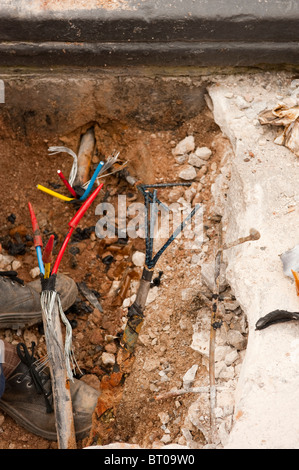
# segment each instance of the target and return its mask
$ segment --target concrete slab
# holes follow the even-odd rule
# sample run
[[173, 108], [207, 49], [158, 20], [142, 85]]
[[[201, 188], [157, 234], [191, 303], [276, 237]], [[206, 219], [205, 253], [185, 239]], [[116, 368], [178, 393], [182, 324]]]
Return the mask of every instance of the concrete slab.
[[249, 325], [248, 345], [237, 389], [234, 422], [227, 448], [274, 449], [299, 448], [299, 409], [298, 405], [299, 375], [299, 323], [295, 321], [273, 325], [261, 331], [255, 331], [255, 323], [259, 318], [276, 309], [299, 311], [299, 301], [293, 281], [284, 274], [280, 255], [298, 244], [298, 214], [299, 198], [297, 186], [299, 175], [299, 159], [291, 151], [273, 143], [278, 130], [260, 126], [257, 118], [260, 111], [274, 107], [280, 100], [291, 104], [298, 100], [299, 91], [289, 75], [277, 73], [247, 76], [223, 77], [209, 89], [215, 120], [232, 144], [235, 155], [231, 162], [231, 179], [224, 216], [225, 241], [228, 242], [247, 234], [252, 226], [262, 234], [259, 240], [227, 250], [224, 257], [227, 264], [227, 278], [240, 304], [247, 316]]
[[298, 2], [291, 0], [253, 0], [249, 2], [244, 0], [173, 0], [165, 2], [161, 0], [82, 0], [78, 2], [49, 0], [45, 1], [39, 0], [16, 0], [12, 1], [2, 0], [0, 4], [0, 60], [2, 66], [52, 66], [65, 65], [94, 67], [115, 65], [202, 66], [249, 66], [265, 64], [299, 64], [299, 32], [298, 28], [299, 10]]

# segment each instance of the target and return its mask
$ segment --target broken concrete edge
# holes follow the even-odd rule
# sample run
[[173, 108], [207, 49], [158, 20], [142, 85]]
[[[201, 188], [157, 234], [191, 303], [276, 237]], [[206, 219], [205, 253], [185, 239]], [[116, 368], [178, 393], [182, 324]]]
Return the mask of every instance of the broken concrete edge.
[[[256, 321], [262, 316], [274, 309], [298, 310], [298, 299], [292, 281], [284, 275], [280, 255], [298, 243], [296, 215], [289, 214], [283, 202], [297, 197], [292, 182], [298, 178], [299, 160], [288, 148], [274, 144], [275, 132], [271, 129], [262, 128], [256, 119], [260, 111], [283, 99], [283, 94], [287, 100], [295, 99], [298, 90], [292, 87], [292, 77], [275, 75], [265, 80], [245, 80], [228, 77], [217, 86], [211, 86], [208, 91], [210, 96], [215, 120], [231, 143], [234, 155], [231, 161], [231, 176], [227, 199], [223, 214], [227, 240], [233, 239], [253, 226], [261, 231], [261, 239], [228, 251], [225, 257], [227, 264], [226, 277], [248, 320], [249, 328], [248, 344], [235, 395], [235, 409], [233, 423], [225, 449], [280, 448], [298, 448], [298, 415], [295, 396], [298, 385], [298, 352], [299, 342], [298, 338], [299, 324], [295, 322], [274, 325], [262, 331], [255, 331]], [[236, 106], [236, 97], [252, 94], [255, 99], [246, 107]], [[244, 158], [250, 153], [252, 158]]]
[[69, 65], [76, 66], [149, 65], [186, 65], [209, 66], [213, 65], [250, 66], [265, 64], [299, 64], [299, 34], [298, 29], [299, 9], [293, 1], [287, 0], [283, 4], [276, 2], [227, 0], [226, 2], [198, 0], [195, 2], [191, 0], [166, 2], [150, 0], [143, 2], [132, 0], [115, 1], [112, 9], [103, 1], [100, 8], [94, 8], [100, 3], [91, 0], [70, 8], [51, 5], [43, 5], [37, 0], [30, 2], [16, 0], [2, 7], [0, 22], [0, 61], [3, 66], [40, 66]]

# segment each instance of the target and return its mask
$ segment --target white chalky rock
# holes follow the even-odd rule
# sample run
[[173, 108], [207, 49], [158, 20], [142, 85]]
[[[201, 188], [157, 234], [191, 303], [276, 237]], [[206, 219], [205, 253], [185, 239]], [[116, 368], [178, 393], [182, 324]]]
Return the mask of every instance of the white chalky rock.
[[15, 259], [12, 263], [12, 269], [15, 271], [17, 271], [21, 266], [22, 265], [20, 261], [16, 260]]
[[145, 262], [145, 254], [141, 252], [137, 251], [133, 254], [132, 259], [132, 260], [135, 266], [139, 267], [143, 267]]
[[103, 365], [114, 365], [115, 363], [115, 358], [114, 354], [105, 352], [103, 352], [102, 357], [101, 357]]
[[212, 155], [212, 151], [207, 147], [198, 147], [197, 149], [196, 147], [195, 154], [196, 156], [204, 160], [208, 160], [211, 156]]
[[184, 180], [188, 180], [186, 181], [192, 180], [196, 177], [197, 173], [194, 167], [190, 165], [188, 165], [179, 173], [179, 177]]
[[184, 387], [189, 387], [193, 382], [195, 378], [198, 367], [197, 363], [196, 365], [195, 363], [185, 374], [183, 377], [183, 383]]
[[181, 141], [180, 141], [172, 152], [174, 156], [177, 155], [183, 155], [190, 152], [194, 151], [195, 147], [194, 138], [191, 134], [191, 136], [188, 136]]
[[40, 275], [40, 271], [39, 267], [34, 267], [36, 268], [32, 268], [30, 271], [30, 274], [33, 279]]
[[196, 153], [192, 153], [189, 155], [188, 162], [189, 164], [195, 167], [200, 168], [206, 163], [204, 159], [202, 159], [195, 154]]
[[14, 258], [11, 256], [10, 255], [6, 255], [0, 254], [0, 269], [3, 269], [7, 267], [13, 262]]

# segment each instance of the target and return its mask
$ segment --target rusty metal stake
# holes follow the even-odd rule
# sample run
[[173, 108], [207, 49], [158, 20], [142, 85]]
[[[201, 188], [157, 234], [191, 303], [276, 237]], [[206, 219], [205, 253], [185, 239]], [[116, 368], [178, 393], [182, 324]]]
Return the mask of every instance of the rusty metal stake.
[[255, 229], [250, 229], [250, 232], [248, 236], [239, 238], [233, 242], [228, 243], [223, 245], [224, 246], [220, 249], [224, 250], [229, 249], [233, 247], [248, 241], [258, 240], [260, 237], [260, 233]]

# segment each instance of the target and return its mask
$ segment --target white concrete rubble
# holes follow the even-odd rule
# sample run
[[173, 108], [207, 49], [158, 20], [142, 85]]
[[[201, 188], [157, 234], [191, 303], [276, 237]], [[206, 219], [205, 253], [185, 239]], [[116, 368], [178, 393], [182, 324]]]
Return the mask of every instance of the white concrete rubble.
[[[299, 322], [294, 321], [272, 325], [263, 330], [255, 331], [255, 324], [259, 318], [276, 309], [299, 311], [299, 301], [293, 281], [284, 274], [280, 255], [298, 244], [298, 202], [299, 159], [289, 150], [273, 143], [278, 130], [260, 125], [257, 118], [262, 110], [275, 106], [279, 101], [296, 102], [299, 88], [292, 86], [292, 75], [285, 72], [268, 73], [224, 77], [208, 89], [215, 121], [232, 144], [234, 156], [231, 162], [231, 180], [223, 216], [225, 241], [229, 242], [248, 234], [251, 228], [257, 229], [261, 235], [259, 240], [246, 243], [225, 251], [224, 260], [227, 264], [226, 277], [248, 320], [249, 330], [248, 344], [236, 392], [234, 420], [225, 448], [274, 449], [299, 448]], [[278, 100], [277, 96], [283, 96], [286, 100]]]

